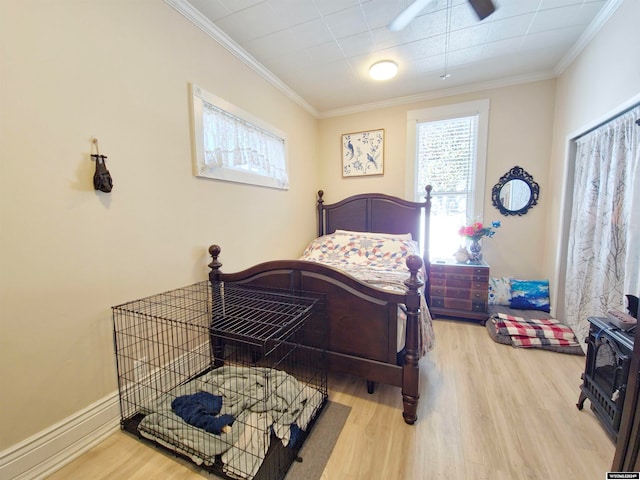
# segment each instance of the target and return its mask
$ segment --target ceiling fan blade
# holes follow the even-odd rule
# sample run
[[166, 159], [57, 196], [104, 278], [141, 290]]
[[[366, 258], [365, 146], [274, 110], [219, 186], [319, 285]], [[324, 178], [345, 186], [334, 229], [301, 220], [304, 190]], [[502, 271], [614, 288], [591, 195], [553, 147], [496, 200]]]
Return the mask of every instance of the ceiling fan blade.
[[405, 28], [426, 6], [435, 0], [416, 0], [411, 4], [394, 19], [389, 26], [389, 30], [396, 32], [401, 30]]
[[482, 20], [492, 14], [495, 10], [495, 6], [491, 0], [468, 0], [474, 10], [478, 16], [480, 20]]

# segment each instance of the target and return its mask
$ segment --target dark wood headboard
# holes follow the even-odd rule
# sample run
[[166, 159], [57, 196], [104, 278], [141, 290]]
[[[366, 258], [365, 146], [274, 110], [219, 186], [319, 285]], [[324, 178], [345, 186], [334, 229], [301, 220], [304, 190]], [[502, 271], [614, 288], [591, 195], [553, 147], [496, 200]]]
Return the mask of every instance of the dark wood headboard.
[[[317, 207], [318, 211], [318, 236], [332, 233], [339, 229], [352, 231], [400, 234], [411, 233], [413, 239], [417, 241], [423, 236], [425, 242], [423, 256], [426, 265], [429, 261], [429, 223], [431, 207], [431, 185], [426, 185], [425, 190], [425, 202], [413, 202], [389, 195], [377, 193], [354, 195], [333, 204], [325, 204], [323, 197], [324, 193], [321, 189], [318, 193]], [[425, 224], [421, 226], [421, 217], [424, 211]]]

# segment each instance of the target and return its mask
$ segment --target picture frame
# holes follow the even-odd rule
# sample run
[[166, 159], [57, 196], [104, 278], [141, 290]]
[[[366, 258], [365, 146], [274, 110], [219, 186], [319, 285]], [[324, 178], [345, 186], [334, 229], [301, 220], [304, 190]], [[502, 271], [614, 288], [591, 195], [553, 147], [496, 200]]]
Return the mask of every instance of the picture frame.
[[373, 130], [343, 134], [341, 138], [342, 174], [343, 177], [350, 177], [380, 175], [384, 175], [384, 129]]

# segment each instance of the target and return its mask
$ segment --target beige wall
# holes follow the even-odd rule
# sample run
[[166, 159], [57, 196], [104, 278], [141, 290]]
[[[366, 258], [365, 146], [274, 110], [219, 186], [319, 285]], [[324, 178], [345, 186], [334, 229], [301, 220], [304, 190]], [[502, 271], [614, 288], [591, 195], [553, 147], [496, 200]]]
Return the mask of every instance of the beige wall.
[[[0, 373], [2, 384], [0, 451], [105, 397], [116, 389], [110, 306], [207, 278], [207, 247], [214, 242], [222, 245], [224, 270], [232, 271], [266, 259], [296, 257], [315, 232], [315, 192], [319, 186], [317, 168], [317, 120], [298, 107], [161, 0], [28, 1], [0, 0], [1, 85], [0, 172], [0, 292], [1, 296]], [[192, 176], [188, 85], [191, 81], [289, 133], [291, 190], [285, 191], [198, 179]], [[95, 193], [92, 184], [91, 138], [96, 136], [115, 185], [111, 194]]]
[[[490, 100], [489, 132], [485, 189], [484, 217], [486, 221], [501, 220], [502, 226], [493, 239], [483, 241], [483, 252], [494, 276], [512, 276], [524, 278], [546, 278], [539, 262], [544, 253], [545, 219], [550, 206], [547, 195], [549, 162], [553, 125], [555, 94], [555, 80], [546, 80], [409, 104], [320, 120], [320, 143], [321, 181], [327, 202], [336, 201], [346, 195], [371, 191], [377, 191], [405, 197], [407, 111], [486, 98]], [[380, 128], [385, 128], [385, 164], [383, 176], [342, 178], [340, 148], [341, 134]], [[491, 189], [503, 174], [517, 164], [531, 174], [540, 185], [540, 203], [522, 217], [504, 216], [491, 204]]]
[[558, 79], [554, 135], [548, 176], [549, 180], [548, 199], [554, 206], [549, 212], [546, 228], [543, 268], [550, 278], [556, 278], [555, 285], [562, 284], [562, 258], [564, 250], [563, 229], [564, 222], [562, 205], [567, 195], [566, 184], [567, 171], [572, 167], [568, 146], [572, 137], [618, 113], [620, 108], [631, 101], [640, 102], [640, 54], [638, 54], [637, 29], [640, 16], [640, 0], [625, 0], [597, 36]]
[[[0, 0], [0, 240], [0, 376], [2, 383], [0, 451], [89, 405], [116, 389], [109, 306], [206, 278], [206, 247], [213, 241], [222, 245], [224, 270], [232, 271], [265, 259], [295, 256], [314, 234], [315, 218], [309, 211], [316, 190], [323, 187], [330, 202], [349, 194], [376, 191], [405, 196], [406, 110], [486, 98], [491, 102], [484, 219], [502, 219], [503, 227], [483, 249], [495, 275], [552, 278], [557, 268], [567, 136], [639, 93], [640, 57], [633, 54], [634, 19], [640, 18], [640, 1], [627, 0], [576, 62], [558, 79], [455, 96], [316, 121], [160, 0], [24, 1]], [[192, 177], [187, 83], [193, 82], [290, 133], [291, 188], [288, 192], [198, 179]], [[385, 176], [342, 179], [340, 165], [340, 134], [378, 128], [386, 129]], [[502, 217], [489, 200], [490, 187], [514, 164], [527, 169], [541, 186], [540, 203], [524, 217]], [[88, 155], [95, 135], [116, 183], [112, 194], [95, 193], [91, 183], [94, 166]]]

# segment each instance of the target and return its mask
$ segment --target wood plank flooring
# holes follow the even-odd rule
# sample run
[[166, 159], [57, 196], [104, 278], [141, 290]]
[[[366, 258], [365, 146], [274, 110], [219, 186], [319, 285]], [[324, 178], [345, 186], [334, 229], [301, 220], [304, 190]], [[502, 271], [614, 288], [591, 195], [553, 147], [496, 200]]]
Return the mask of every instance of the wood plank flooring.
[[[615, 446], [590, 410], [588, 400], [583, 411], [576, 409], [585, 358], [542, 351], [518, 349], [494, 343], [483, 327], [472, 323], [435, 320], [436, 348], [421, 360], [421, 395], [416, 426], [405, 425], [401, 415], [401, 396], [398, 388], [377, 385], [374, 395], [367, 395], [364, 380], [342, 375], [330, 375], [330, 399], [353, 407], [322, 476], [323, 480], [407, 479], [450, 480], [464, 479], [493, 480], [603, 479], [611, 467]], [[118, 432], [51, 476], [49, 480], [90, 479], [199, 479], [207, 476], [189, 464], [145, 445], [124, 433]]]

